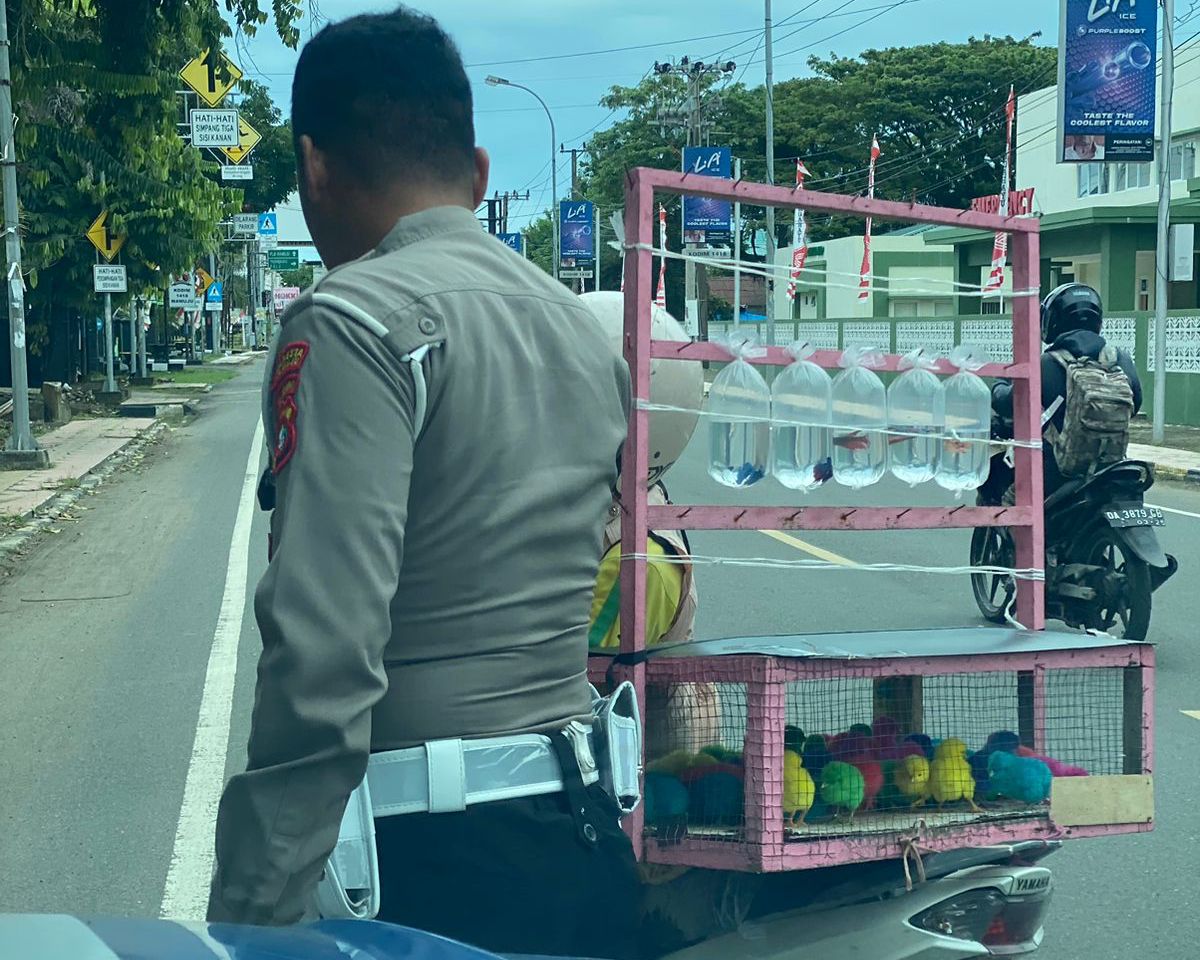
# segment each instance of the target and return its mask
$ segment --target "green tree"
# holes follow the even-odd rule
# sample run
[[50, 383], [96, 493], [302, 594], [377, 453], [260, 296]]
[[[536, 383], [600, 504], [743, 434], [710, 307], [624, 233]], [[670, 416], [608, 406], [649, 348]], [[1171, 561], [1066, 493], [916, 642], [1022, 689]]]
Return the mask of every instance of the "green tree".
[[263, 138], [245, 161], [253, 166], [253, 179], [242, 183], [242, 209], [247, 212], [258, 212], [270, 210], [296, 190], [296, 169], [290, 122], [284, 122], [280, 111], [271, 99], [266, 87], [254, 81], [243, 80], [238, 87], [242, 97], [237, 106], [240, 112]]
[[[96, 255], [83, 234], [101, 210], [108, 210], [110, 232], [129, 237], [119, 257], [128, 269], [131, 295], [162, 290], [171, 275], [188, 269], [217, 242], [217, 222], [242, 207], [242, 190], [224, 189], [214, 177], [215, 166], [181, 140], [176, 126], [182, 115], [175, 74], [183, 63], [231, 32], [214, 0], [9, 0], [15, 106], [24, 258], [29, 294], [29, 349], [35, 357], [45, 348], [53, 328], [75, 312], [94, 313], [90, 271]], [[226, 6], [247, 29], [265, 21], [253, 0], [226, 0]], [[274, 13], [281, 36], [287, 41], [299, 0], [276, 0]], [[286, 178], [276, 174], [274, 162], [264, 188], [286, 191]], [[252, 106], [269, 114], [269, 102], [251, 90]], [[277, 123], [264, 123], [264, 134], [278, 138]]]
[[[972, 197], [997, 191], [1005, 143], [1004, 106], [1011, 83], [1020, 93], [1052, 83], [1057, 52], [1026, 39], [984, 37], [961, 44], [944, 43], [866, 51], [859, 57], [809, 60], [814, 75], [778, 83], [774, 89], [776, 181], [791, 182], [790, 158], [805, 157], [814, 189], [854, 194], [866, 193], [870, 138], [878, 134], [884, 155], [878, 167], [877, 196], [965, 208]], [[627, 110], [627, 117], [592, 137], [582, 171], [583, 194], [608, 209], [623, 206], [625, 172], [636, 165], [678, 170], [685, 140], [681, 130], [660, 129], [659, 111], [677, 111], [684, 92], [680, 78], [654, 74], [634, 87], [613, 87], [601, 101], [602, 107]], [[735, 84], [719, 90], [714, 137], [743, 159], [743, 176], [750, 180], [765, 180], [764, 90]], [[810, 226], [815, 240], [862, 230], [862, 219], [816, 218]], [[753, 235], [764, 226], [764, 210], [744, 206], [742, 227], [747, 259], [761, 259], [765, 251], [753, 248]], [[668, 263], [668, 302], [681, 302], [682, 265]], [[674, 250], [679, 242], [678, 199], [672, 198], [668, 246]], [[785, 243], [790, 233], [790, 217], [777, 217], [777, 242]], [[607, 285], [615, 286], [619, 264], [616, 257], [604, 270]]]
[[281, 286], [289, 286], [298, 287], [302, 290], [312, 285], [313, 279], [313, 266], [309, 264], [302, 264], [295, 270], [279, 272]]

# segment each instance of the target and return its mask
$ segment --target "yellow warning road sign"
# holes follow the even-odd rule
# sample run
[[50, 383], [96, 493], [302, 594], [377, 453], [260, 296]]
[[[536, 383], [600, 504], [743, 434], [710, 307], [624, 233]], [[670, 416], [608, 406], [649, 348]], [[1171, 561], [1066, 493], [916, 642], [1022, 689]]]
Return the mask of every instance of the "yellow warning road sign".
[[262, 139], [261, 134], [239, 115], [239, 146], [221, 148], [222, 152], [228, 157], [233, 164], [238, 164], [249, 155], [254, 148]]
[[214, 281], [214, 279], [207, 271], [202, 268], [195, 269], [196, 286], [198, 294], [203, 294]]
[[179, 72], [179, 76], [209, 107], [216, 107], [242, 78], [243, 72], [222, 52], [213, 57], [210, 50], [206, 50], [186, 64]]
[[120, 250], [126, 239], [126, 235], [115, 235], [110, 232], [109, 225], [109, 214], [107, 210], [101, 212], [85, 233], [86, 238], [92, 243], [100, 254], [106, 261], [111, 262]]

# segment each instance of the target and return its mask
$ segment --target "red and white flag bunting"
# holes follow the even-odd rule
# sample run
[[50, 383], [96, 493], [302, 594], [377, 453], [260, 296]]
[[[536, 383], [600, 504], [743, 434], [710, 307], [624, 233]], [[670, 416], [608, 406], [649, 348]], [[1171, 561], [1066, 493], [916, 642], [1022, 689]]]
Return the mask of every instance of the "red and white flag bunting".
[[[1010, 94], [1006, 105], [1007, 127], [1006, 151], [1003, 168], [1003, 181], [1000, 192], [1000, 205], [999, 212], [1001, 216], [1009, 216], [1009, 207], [1013, 129], [1016, 105], [1014, 88], [1010, 87]], [[1003, 287], [1005, 276], [1004, 270], [1007, 257], [1008, 233], [997, 232], [995, 236], [991, 271], [984, 292], [999, 292]]]
[[[858, 297], [859, 301], [869, 300], [871, 283], [871, 248], [873, 219], [867, 216], [864, 238], [864, 251], [860, 274], [859, 293]], [[876, 170], [877, 161], [881, 153], [877, 137], [873, 137], [869, 169], [868, 190], [868, 198], [874, 198], [875, 194]]]
[[[794, 301], [797, 288], [797, 282], [803, 271], [808, 254], [807, 229], [805, 210], [799, 208], [795, 210], [793, 235], [792, 267], [787, 290], [788, 301]], [[805, 177], [810, 174], [801, 160], [797, 158], [796, 165], [796, 183], [798, 190], [803, 188]]]
[[[654, 304], [662, 309], [666, 309], [666, 291], [665, 287], [666, 259], [665, 255], [660, 257], [660, 266], [657, 291]], [[660, 204], [659, 210], [660, 242], [660, 249], [665, 252], [667, 248], [667, 214], [664, 206]]]

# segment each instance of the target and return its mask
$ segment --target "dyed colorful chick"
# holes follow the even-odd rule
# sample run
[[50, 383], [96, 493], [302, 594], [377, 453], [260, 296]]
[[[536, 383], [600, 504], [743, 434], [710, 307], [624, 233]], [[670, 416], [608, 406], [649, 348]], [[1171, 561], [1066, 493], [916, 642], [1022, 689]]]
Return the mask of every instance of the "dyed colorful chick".
[[816, 788], [812, 776], [804, 767], [801, 755], [793, 750], [785, 750], [783, 769], [783, 814], [789, 823], [804, 823], [805, 816], [812, 806], [815, 798]]
[[930, 794], [940, 807], [946, 803], [962, 800], [967, 802], [973, 812], [982, 812], [974, 800], [975, 783], [967, 758], [967, 748], [964, 742], [956, 738], [948, 738], [935, 748], [934, 759], [930, 767], [929, 784]]
[[824, 768], [821, 779], [820, 796], [823, 802], [835, 810], [844, 810], [848, 812], [851, 820], [856, 811], [862, 806], [865, 795], [865, 785], [862, 773], [854, 765], [840, 761], [831, 761]]

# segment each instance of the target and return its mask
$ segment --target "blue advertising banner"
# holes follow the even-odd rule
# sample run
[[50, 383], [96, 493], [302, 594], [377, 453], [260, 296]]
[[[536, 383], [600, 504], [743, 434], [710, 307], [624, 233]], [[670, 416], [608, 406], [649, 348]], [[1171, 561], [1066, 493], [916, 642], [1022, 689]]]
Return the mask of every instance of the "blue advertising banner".
[[594, 240], [594, 204], [589, 201], [560, 201], [560, 261], [573, 261], [567, 266], [574, 266], [574, 261], [593, 261], [595, 255]]
[[523, 253], [523, 236], [519, 233], [497, 233], [497, 238], [503, 243], [519, 253]]
[[[729, 242], [731, 235], [732, 205], [730, 201], [687, 196], [683, 197], [683, 230], [685, 243], [706, 244], [721, 244]], [[731, 147], [685, 147], [683, 155], [683, 172], [730, 179], [732, 171]]]
[[1141, 0], [1061, 0], [1059, 71], [1059, 155], [1061, 162], [1153, 161], [1154, 155], [1158, 3]]

